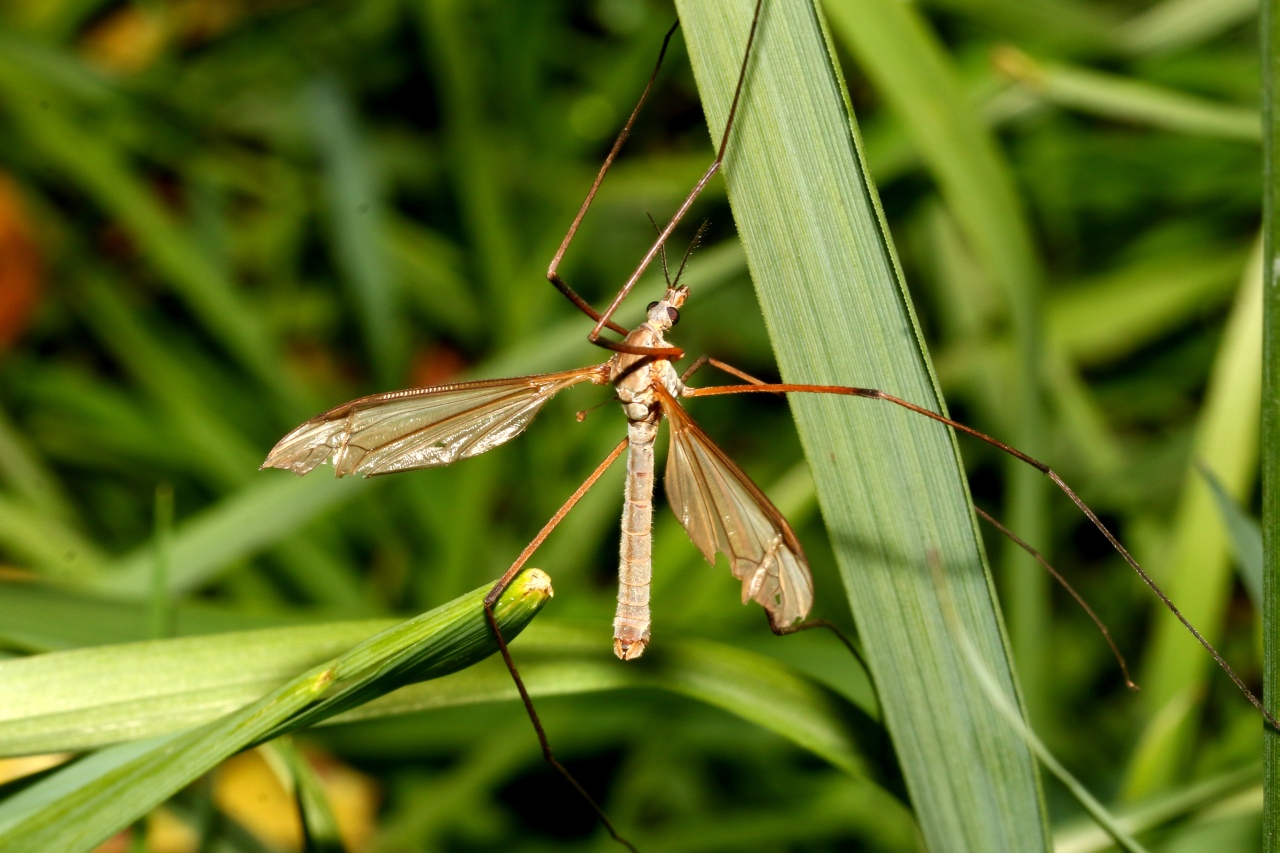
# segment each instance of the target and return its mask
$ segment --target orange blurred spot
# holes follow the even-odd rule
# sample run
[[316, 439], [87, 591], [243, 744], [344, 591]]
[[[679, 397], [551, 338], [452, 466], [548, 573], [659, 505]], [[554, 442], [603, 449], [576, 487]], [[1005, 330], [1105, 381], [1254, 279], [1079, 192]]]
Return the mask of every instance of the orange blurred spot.
[[414, 387], [428, 387], [447, 383], [467, 367], [467, 362], [459, 351], [445, 344], [437, 344], [426, 350], [420, 350], [413, 356], [410, 378]]
[[35, 233], [21, 200], [17, 184], [0, 172], [0, 350], [13, 344], [27, 327], [39, 296], [43, 279], [42, 257]]
[[169, 37], [169, 23], [166, 15], [150, 4], [129, 4], [120, 6], [97, 23], [90, 29], [81, 42], [82, 51], [89, 61], [103, 70], [120, 74], [135, 73], [149, 67], [164, 47]]

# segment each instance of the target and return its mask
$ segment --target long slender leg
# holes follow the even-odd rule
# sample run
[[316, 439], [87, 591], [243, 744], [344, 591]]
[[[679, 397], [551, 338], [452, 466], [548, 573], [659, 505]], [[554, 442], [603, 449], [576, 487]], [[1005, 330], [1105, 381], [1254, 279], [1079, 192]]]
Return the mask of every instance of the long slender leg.
[[883, 727], [884, 719], [884, 706], [876, 680], [860, 647], [832, 622], [824, 618], [812, 618], [788, 627], [775, 626], [770, 618], [766, 620], [772, 632], [777, 636], [785, 636], [813, 629], [825, 629], [831, 632], [846, 648], [855, 659], [864, 672], [870, 686], [882, 727], [878, 742], [878, 761], [883, 768], [890, 768], [889, 743], [887, 733]]
[[974, 437], [1036, 468], [1051, 480], [1084, 514], [1102, 534], [1124, 560], [1212, 657], [1235, 684], [1239, 690], [1258, 710], [1273, 728], [1280, 730], [1280, 722], [1266, 708], [1216, 649], [1189, 621], [1109, 529], [1050, 466], [988, 435], [942, 415], [877, 389], [841, 386], [794, 384], [749, 384], [686, 389], [683, 395], [693, 397], [748, 393], [822, 393], [884, 400], [944, 424]]
[[508, 645], [499, 628], [493, 609], [498, 599], [536, 550], [570, 511], [628, 446], [628, 439], [624, 438], [552, 517], [522, 552], [485, 597], [483, 607], [486, 619], [494, 636], [505, 664], [517, 688], [541, 746], [544, 760], [556, 770], [591, 808], [613, 839], [635, 853], [635, 847], [619, 834], [602, 809], [565, 767], [555, 757], [526, 687], [513, 662]]
[[621, 303], [627, 296], [711, 179], [721, 168], [740, 101], [751, 53], [761, 16], [763, 0], [757, 0], [743, 58], [728, 117], [715, 158], [682, 203], [627, 281], [620, 290], [587, 337], [591, 343], [613, 351], [677, 359], [684, 353], [677, 348], [650, 348], [632, 347], [601, 337], [602, 330], [610, 324], [610, 319]]
[[1073, 598], [1095, 624], [1110, 648], [1120, 668], [1127, 687], [1131, 690], [1136, 691], [1140, 688], [1131, 678], [1126, 662], [1105, 624], [1079, 593], [1073, 588], [1063, 575], [1054, 568], [1041, 553], [1011, 531], [995, 518], [975, 504], [974, 509], [977, 515], [995, 528], [1003, 535], [1034, 558]]
[[878, 707], [883, 708], [875, 681], [871, 674], [870, 668], [860, 648], [850, 639], [835, 624], [824, 618], [814, 618], [805, 620], [795, 625], [784, 627], [774, 625], [769, 621], [771, 631], [778, 636], [784, 636], [808, 630], [822, 628], [831, 631], [854, 657], [867, 675], [877, 702]]
[[547, 279], [580, 310], [599, 323], [597, 331], [604, 326], [625, 336], [628, 330], [618, 324], [606, 319], [568, 285], [558, 273], [558, 268], [601, 184], [628, 137], [638, 116], [650, 93], [662, 64], [671, 39], [678, 25], [678, 21], [666, 34], [655, 66], [637, 103], [606, 157], [596, 178], [548, 268]]
[[707, 355], [702, 355], [691, 364], [680, 377], [681, 382], [687, 382], [703, 365], [709, 365], [749, 383], [757, 385], [769, 384], [764, 381], [750, 375], [726, 363]]

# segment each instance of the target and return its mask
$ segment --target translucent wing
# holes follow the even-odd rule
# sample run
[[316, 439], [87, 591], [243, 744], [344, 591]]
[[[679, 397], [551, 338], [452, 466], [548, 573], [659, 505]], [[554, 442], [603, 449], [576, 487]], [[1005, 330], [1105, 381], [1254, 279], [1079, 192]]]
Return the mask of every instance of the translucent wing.
[[743, 603], [752, 598], [764, 606], [775, 629], [790, 626], [807, 616], [813, 601], [812, 581], [803, 549], [784, 517], [744, 472], [696, 425], [675, 399], [663, 391], [658, 393], [671, 427], [671, 445], [665, 477], [667, 497], [676, 515], [699, 550], [713, 564], [717, 550], [728, 555], [734, 576], [743, 581]]
[[355, 473], [367, 476], [444, 465], [485, 452], [521, 434], [547, 400], [562, 389], [584, 381], [607, 382], [607, 369], [600, 365], [568, 372], [455, 384], [372, 395], [339, 406], [304, 423], [280, 440], [261, 467], [281, 468], [301, 475], [330, 460], [338, 477]]

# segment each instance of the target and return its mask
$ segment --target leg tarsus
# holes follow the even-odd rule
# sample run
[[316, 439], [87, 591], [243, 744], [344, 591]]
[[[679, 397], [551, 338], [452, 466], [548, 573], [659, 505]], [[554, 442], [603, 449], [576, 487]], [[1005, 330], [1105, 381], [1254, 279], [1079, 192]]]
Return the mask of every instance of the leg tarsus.
[[884, 724], [884, 706], [875, 679], [863, 654], [856, 644], [849, 638], [834, 623], [822, 618], [813, 618], [788, 627], [777, 626], [769, 619], [770, 630], [777, 636], [784, 636], [811, 629], [824, 628], [834, 634], [858, 662], [866, 674], [875, 702], [880, 724], [880, 735], [878, 739], [879, 763], [888, 773], [891, 766], [887, 733]]
[[613, 839], [634, 853], [638, 853], [633, 844], [620, 835], [602, 808], [555, 756], [527, 689], [511, 657], [507, 643], [497, 623], [493, 610], [494, 603], [510, 582], [504, 578], [499, 581], [485, 598], [483, 608], [485, 616], [505, 664], [516, 686], [540, 744], [544, 761], [556, 770], [560, 775], [588, 805]]
[[845, 635], [834, 623], [822, 618], [807, 619], [792, 626], [785, 627], [774, 625], [771, 619], [769, 623], [771, 631], [778, 636], [785, 636], [798, 633], [802, 631], [821, 628], [829, 630], [847, 649], [857, 661], [866, 674], [876, 699], [877, 707], [882, 709], [878, 689], [864, 655], [854, 642]]
[[1138, 691], [1140, 687], [1132, 680], [1125, 660], [1106, 626], [1084, 599], [1056, 569], [1036, 549], [1006, 528], [1003, 524], [975, 504], [974, 509], [977, 515], [989, 523], [1016, 545], [1024, 550], [1038, 562], [1073, 598], [1095, 624], [1103, 636], [1116, 659], [1128, 688], [1133, 691]]

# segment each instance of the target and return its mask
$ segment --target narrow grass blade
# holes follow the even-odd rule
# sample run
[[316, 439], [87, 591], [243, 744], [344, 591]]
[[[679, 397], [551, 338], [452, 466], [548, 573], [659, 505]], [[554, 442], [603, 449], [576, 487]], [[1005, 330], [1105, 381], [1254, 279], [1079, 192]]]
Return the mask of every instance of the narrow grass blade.
[[264, 747], [265, 756], [275, 772], [291, 793], [301, 815], [305, 841], [305, 853], [345, 853], [337, 820], [317, 774], [301, 750], [287, 736], [278, 739]]
[[[1262, 274], [1260, 253], [1249, 261], [1211, 373], [1175, 517], [1168, 563], [1152, 574], [1190, 622], [1213, 644], [1221, 637], [1232, 580], [1228, 536], [1209, 489], [1194, 466], [1197, 462], [1210, 468], [1236, 500], [1249, 493], [1257, 475], [1261, 381], [1261, 352]], [[1153, 639], [1138, 680], [1143, 687], [1140, 699], [1159, 737], [1145, 734], [1128, 770], [1123, 794], [1130, 800], [1146, 796], [1176, 781], [1189, 756], [1200, 712], [1197, 705], [1177, 724], [1164, 729], [1161, 712], [1167, 705], [1178, 706], [1189, 696], [1200, 697], [1213, 662], [1179, 622], [1169, 614], [1160, 611], [1155, 622]]]
[[[321, 512], [352, 498], [362, 490], [362, 481], [319, 478], [302, 479], [264, 475], [262, 479], [179, 525], [173, 533], [169, 551], [172, 570], [168, 578], [169, 590], [180, 593], [196, 589], [236, 560], [250, 556], [265, 547], [281, 541]], [[121, 558], [97, 577], [92, 587], [101, 591], [136, 597], [145, 594], [149, 587], [153, 556], [152, 547], [146, 545]]]
[[1041, 63], [1014, 48], [1002, 48], [995, 57], [997, 67], [1009, 77], [1020, 82], [1049, 102], [1096, 116], [1188, 134], [1251, 142], [1260, 140], [1259, 114], [1253, 109], [1218, 103], [1142, 81], [1068, 65]]
[[[1024, 720], [1016, 707], [1008, 701], [999, 684], [982, 660], [977, 649], [962, 627], [950, 602], [943, 599], [944, 614], [954, 633], [956, 642], [962, 651], [969, 671], [993, 706], [1021, 736], [1042, 763], [1070, 793], [1114, 843], [1130, 853], [1146, 853], [1144, 849], [1117, 820], [1053, 754]], [[940, 563], [934, 570], [938, 577], [942, 569]]]
[[475, 294], [469, 289], [463, 269], [462, 254], [454, 244], [442, 236], [403, 217], [390, 214], [382, 237], [382, 250], [397, 271], [398, 278], [406, 282], [404, 297], [406, 302], [415, 301], [424, 315], [466, 340], [476, 340], [483, 331], [483, 313]]
[[174, 502], [172, 484], [163, 483], [156, 488], [152, 580], [149, 619], [149, 633], [151, 639], [161, 639], [171, 636], [173, 626], [172, 603], [167, 580], [171, 562], [169, 553], [173, 522]]
[[1198, 469], [1212, 493], [1216, 505], [1227, 529], [1242, 580], [1254, 604], [1260, 608], [1262, 601], [1263, 556], [1263, 537], [1261, 526], [1245, 512], [1239, 504], [1226, 490], [1220, 479], [1207, 467], [1199, 464]]
[[[1117, 812], [1117, 823], [1127, 831], [1134, 834], [1146, 832], [1200, 812], [1207, 812], [1223, 802], [1257, 786], [1260, 768], [1255, 765], [1221, 775]], [[1080, 820], [1061, 827], [1054, 835], [1054, 853], [1100, 853], [1113, 849], [1112, 838], [1100, 827], [1091, 821]]]
[[455, 190], [462, 227], [480, 265], [482, 285], [496, 314], [498, 337], [512, 336], [528, 320], [529, 288], [509, 288], [506, 284], [516, 278], [518, 267], [513, 233], [508, 221], [508, 207], [501, 196], [499, 183], [492, 169], [495, 134], [484, 126], [481, 106], [486, 99], [475, 89], [477, 56], [463, 48], [469, 42], [463, 6], [438, 0], [415, 5], [422, 36], [423, 51], [434, 67], [440, 86], [437, 95], [445, 139], [458, 169], [447, 176]]
[[1155, 54], [1171, 52], [1211, 39], [1223, 32], [1248, 20], [1257, 12], [1258, 0], [1163, 0], [1119, 27], [1116, 32], [1120, 44], [1127, 50], [1137, 54]]
[[[1262, 517], [1264, 545], [1263, 602], [1263, 699], [1270, 713], [1280, 713], [1280, 269], [1280, 168], [1277, 163], [1277, 146], [1280, 142], [1280, 109], [1276, 108], [1280, 92], [1280, 0], [1261, 0], [1263, 148], [1263, 365], [1261, 459], [1263, 487]], [[1270, 853], [1280, 852], [1280, 734], [1268, 731], [1263, 738], [1264, 850]]]
[[[480, 607], [489, 587], [483, 587], [434, 611], [411, 619], [363, 642], [346, 653], [291, 680], [258, 701], [202, 727], [186, 731], [87, 778], [74, 765], [27, 790], [27, 795], [46, 785], [60, 790], [57, 798], [30, 809], [30, 799], [11, 801], [0, 807], [0, 848], [9, 851], [87, 850], [154, 808], [182, 787], [234, 753], [419, 679], [435, 678], [466, 667], [496, 651], [496, 644]], [[529, 569], [514, 581], [494, 609], [500, 626], [508, 638], [519, 634], [550, 596], [550, 584], [545, 574]], [[60, 775], [72, 773], [80, 784], [68, 789]]]
[[51, 515], [64, 519], [74, 519], [75, 514], [61, 484], [30, 444], [30, 438], [24, 434], [4, 411], [0, 409], [0, 477], [14, 494], [21, 496], [23, 500]]
[[286, 400], [293, 400], [294, 389], [281, 370], [275, 340], [234, 286], [217, 272], [216, 268], [158, 200], [127, 168], [125, 155], [111, 146], [108, 135], [76, 124], [68, 117], [74, 107], [67, 99], [37, 88], [32, 72], [11, 56], [0, 64], [0, 83], [21, 135], [78, 188], [127, 229], [149, 262], [188, 304], [219, 342], [263, 384]]
[[[969, 680], [959, 676], [963, 663], [946, 628], [924, 558], [930, 550], [940, 553], [949, 569], [945, 584], [966, 629], [1013, 705], [1020, 703], [953, 436], [924, 419], [874, 403], [795, 394], [791, 405], [814, 476], [825, 519], [925, 841], [931, 850], [1034, 850], [1048, 847], [1035, 763], [1026, 745]], [[725, 166], [729, 197], [785, 381], [880, 387], [934, 409], [942, 406], [872, 186], [868, 185], [853, 122], [821, 17], [810, 2], [767, 2]], [[677, 4], [714, 140], [723, 130], [751, 18], [751, 2]], [[819, 612], [835, 606], [830, 591], [819, 590]]]
[[1247, 261], [1247, 252], [1221, 246], [1220, 251], [1186, 253], [1117, 269], [1103, 276], [1078, 283], [1055, 294], [1046, 307], [1046, 333], [1067, 352], [1074, 364], [1085, 366], [1108, 365], [1200, 319], [1206, 311], [1228, 303], [1239, 288], [1240, 272]]
[[0, 544], [14, 562], [21, 561], [47, 578], [63, 581], [72, 581], [94, 577], [108, 560], [92, 540], [56, 517], [0, 493]]
[[126, 289], [121, 279], [93, 273], [78, 281], [77, 302], [85, 321], [137, 384], [151, 395], [185, 444], [184, 455], [197, 460], [199, 467], [217, 484], [223, 487], [250, 479], [261, 451], [246, 440], [231, 417], [209, 393], [199, 374], [145, 321], [145, 317], [131, 307], [124, 295]]
[[1108, 43], [1117, 21], [1113, 9], [1106, 4], [1085, 4], [1068, 0], [930, 0], [921, 7], [947, 11], [979, 21], [989, 30], [1020, 41], [1025, 39], [1044, 40], [1063, 50], [1096, 50], [1099, 45]]

